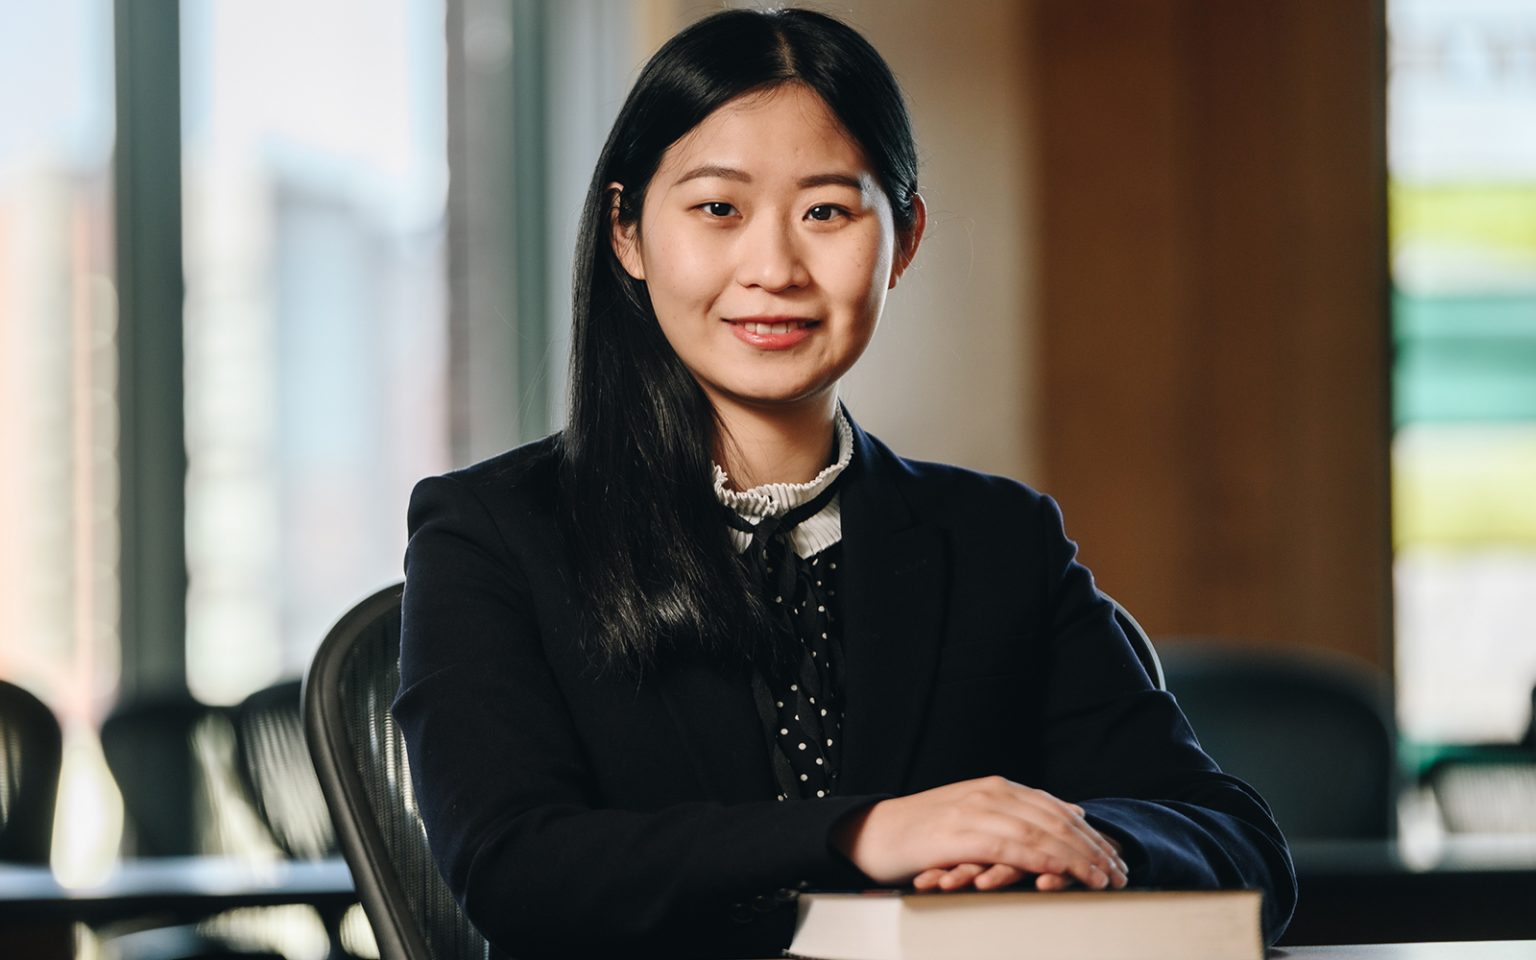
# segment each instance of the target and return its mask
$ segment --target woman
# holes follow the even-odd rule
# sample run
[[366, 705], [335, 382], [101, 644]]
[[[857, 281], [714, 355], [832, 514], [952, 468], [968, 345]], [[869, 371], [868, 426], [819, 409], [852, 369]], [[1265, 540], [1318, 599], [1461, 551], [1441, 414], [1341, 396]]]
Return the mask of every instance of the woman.
[[837, 383], [869, 343], [885, 299], [918, 250], [925, 220], [908, 117], [895, 81], [879, 55], [851, 28], [814, 12], [718, 13], [677, 35], [644, 68], [605, 145], [586, 203], [577, 265], [570, 416], [563, 433], [419, 486], [412, 497], [397, 717], [408, 744], [417, 797], [440, 868], [473, 922], [507, 953], [769, 957], [788, 945], [799, 887], [915, 884], [919, 889], [1246, 886], [1264, 889], [1266, 933], [1277, 937], [1295, 901], [1287, 846], [1260, 798], [1205, 757], [1171, 697], [1153, 689], [1068, 539], [1053, 501], [1009, 480], [900, 459], [854, 424], [837, 403]]

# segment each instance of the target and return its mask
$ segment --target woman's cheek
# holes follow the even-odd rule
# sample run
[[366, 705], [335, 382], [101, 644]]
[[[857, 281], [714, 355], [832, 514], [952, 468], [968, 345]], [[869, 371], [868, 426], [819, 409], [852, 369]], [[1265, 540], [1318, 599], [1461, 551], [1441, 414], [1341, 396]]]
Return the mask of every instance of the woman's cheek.
[[719, 275], [722, 271], [717, 244], [701, 242], [677, 243], [669, 253], [669, 284], [679, 299], [691, 304], [708, 302], [719, 291], [721, 284]]

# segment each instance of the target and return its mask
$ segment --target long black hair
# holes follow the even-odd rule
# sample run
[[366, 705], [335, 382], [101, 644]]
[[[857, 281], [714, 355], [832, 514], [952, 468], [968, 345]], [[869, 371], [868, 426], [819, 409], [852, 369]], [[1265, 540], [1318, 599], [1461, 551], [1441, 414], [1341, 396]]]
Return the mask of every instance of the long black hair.
[[798, 82], [818, 94], [861, 148], [890, 200], [900, 237], [913, 228], [918, 163], [908, 113], [897, 83], [883, 59], [855, 29], [822, 14], [793, 8], [770, 11], [726, 10], [695, 23], [668, 41], [643, 68], [602, 150], [584, 205], [574, 268], [573, 327], [568, 418], [561, 440], [561, 522], [568, 542], [585, 641], [606, 661], [645, 669], [668, 647], [679, 645], [734, 657], [756, 658], [765, 637], [763, 613], [735, 558], [712, 486], [711, 455], [719, 426], [712, 404], [661, 333], [645, 283], [627, 274], [611, 248], [612, 183], [618, 183], [619, 222], [627, 226], [639, 220], [645, 193], [665, 151], [720, 106], [744, 94]]

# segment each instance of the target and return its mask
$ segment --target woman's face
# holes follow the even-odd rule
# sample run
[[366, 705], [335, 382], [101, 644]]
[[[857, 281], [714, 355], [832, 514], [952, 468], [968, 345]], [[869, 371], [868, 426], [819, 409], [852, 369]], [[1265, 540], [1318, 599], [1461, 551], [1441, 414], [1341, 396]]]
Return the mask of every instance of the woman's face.
[[865, 350], [872, 337], [887, 294], [915, 251], [922, 225], [921, 200], [912, 236], [899, 243], [890, 203], [864, 155], [817, 95], [797, 83], [728, 101], [666, 151], [646, 193], [638, 225], [614, 224], [613, 245], [626, 271], [645, 282], [664, 335], [723, 416], [746, 407], [760, 412], [833, 406], [837, 382]]

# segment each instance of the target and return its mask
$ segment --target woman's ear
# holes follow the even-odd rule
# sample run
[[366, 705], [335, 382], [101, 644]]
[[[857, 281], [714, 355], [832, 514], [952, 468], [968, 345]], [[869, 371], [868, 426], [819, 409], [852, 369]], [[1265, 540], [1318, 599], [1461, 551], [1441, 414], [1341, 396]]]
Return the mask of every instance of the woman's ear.
[[914, 192], [912, 196], [913, 221], [910, 229], [897, 235], [896, 256], [887, 288], [894, 288], [899, 278], [907, 269], [915, 257], [923, 236], [926, 224], [926, 205], [921, 195]]
[[644, 265], [640, 250], [638, 231], [638, 217], [631, 217], [626, 221], [621, 215], [621, 203], [623, 195], [623, 185], [616, 182], [607, 185], [604, 192], [607, 198], [611, 245], [615, 255], [627, 273], [635, 279], [643, 281], [645, 277]]

